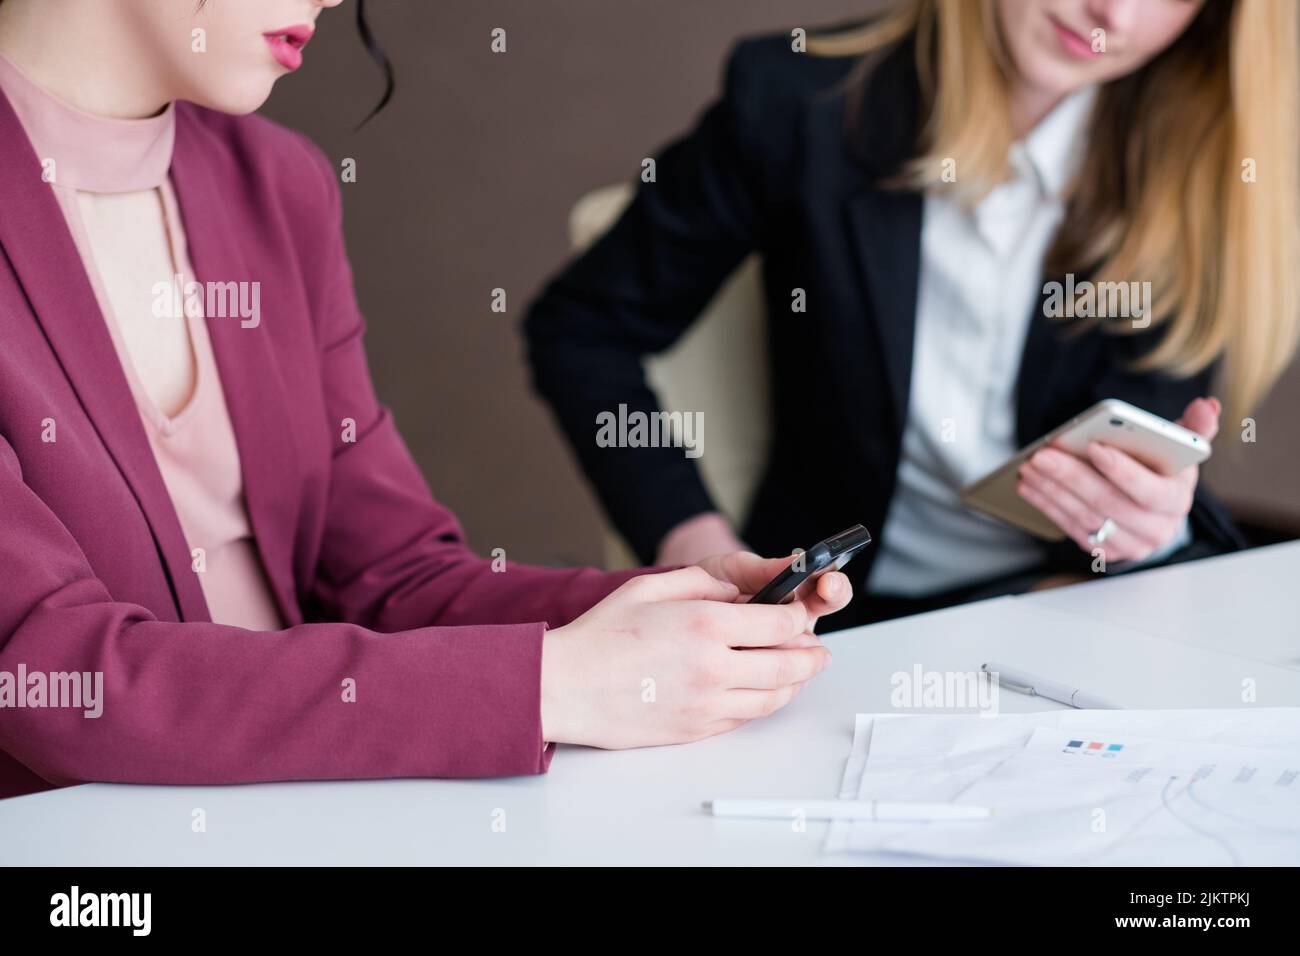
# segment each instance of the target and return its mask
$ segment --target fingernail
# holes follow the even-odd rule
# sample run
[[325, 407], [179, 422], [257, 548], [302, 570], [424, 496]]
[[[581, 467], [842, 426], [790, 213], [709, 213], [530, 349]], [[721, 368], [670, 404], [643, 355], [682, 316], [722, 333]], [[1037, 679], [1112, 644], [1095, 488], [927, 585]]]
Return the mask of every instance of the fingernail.
[[1089, 446], [1089, 453], [1096, 460], [1103, 464], [1110, 464], [1114, 462], [1114, 454], [1112, 450], [1099, 442], [1092, 442]]
[[1055, 463], [1052, 455], [1045, 449], [1034, 454], [1030, 460], [1034, 466], [1045, 471], [1052, 471]]

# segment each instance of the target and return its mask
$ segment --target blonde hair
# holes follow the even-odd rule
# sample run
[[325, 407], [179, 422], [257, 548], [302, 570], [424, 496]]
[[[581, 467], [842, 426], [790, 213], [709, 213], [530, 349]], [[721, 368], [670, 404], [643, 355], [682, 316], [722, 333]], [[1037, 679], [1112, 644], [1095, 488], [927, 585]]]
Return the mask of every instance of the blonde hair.
[[[1235, 416], [1255, 406], [1285, 369], [1300, 339], [1300, 3], [1269, 0], [1210, 0], [1181, 37], [1141, 69], [1104, 85], [1095, 100], [1084, 161], [1068, 193], [1066, 217], [1043, 264], [1053, 274], [1096, 268], [1097, 281], [1151, 281], [1151, 323], [1166, 326], [1160, 341], [1137, 365], [1185, 378], [1220, 358], [1229, 413]], [[899, 8], [859, 29], [809, 39], [808, 51], [822, 56], [865, 56], [864, 66], [911, 36], [915, 51], [922, 113], [917, 151], [893, 183], [914, 188], [952, 190], [963, 202], [974, 203], [1005, 177], [1012, 134], [1008, 101], [1009, 58], [1003, 44], [993, 0], [906, 0]], [[942, 181], [946, 157], [960, 157], [960, 183]], [[1113, 323], [1116, 330], [1132, 330], [1132, 323]]]

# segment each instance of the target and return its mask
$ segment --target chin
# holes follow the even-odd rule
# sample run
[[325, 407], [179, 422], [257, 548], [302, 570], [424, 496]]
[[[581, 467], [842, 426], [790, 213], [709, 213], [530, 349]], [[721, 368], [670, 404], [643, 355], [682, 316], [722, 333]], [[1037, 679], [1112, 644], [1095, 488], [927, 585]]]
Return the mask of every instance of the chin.
[[1065, 63], [1046, 56], [1035, 56], [1022, 66], [1017, 66], [1018, 71], [1025, 82], [1034, 89], [1062, 97], [1092, 82], [1087, 71], [1080, 71], [1075, 64]]
[[240, 88], [228, 87], [220, 89], [203, 89], [189, 99], [198, 105], [220, 112], [232, 115], [245, 115], [256, 111], [268, 100], [274, 85], [274, 78], [257, 84], [245, 83]]

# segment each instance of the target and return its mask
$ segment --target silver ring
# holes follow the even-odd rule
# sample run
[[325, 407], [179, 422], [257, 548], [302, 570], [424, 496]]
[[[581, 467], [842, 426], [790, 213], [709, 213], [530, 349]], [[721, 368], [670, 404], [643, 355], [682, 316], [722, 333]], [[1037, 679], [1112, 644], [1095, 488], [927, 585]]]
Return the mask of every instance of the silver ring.
[[1118, 529], [1117, 525], [1111, 518], [1107, 517], [1099, 528], [1088, 536], [1089, 543], [1093, 545], [1098, 545], [1102, 544], [1109, 538], [1115, 534]]

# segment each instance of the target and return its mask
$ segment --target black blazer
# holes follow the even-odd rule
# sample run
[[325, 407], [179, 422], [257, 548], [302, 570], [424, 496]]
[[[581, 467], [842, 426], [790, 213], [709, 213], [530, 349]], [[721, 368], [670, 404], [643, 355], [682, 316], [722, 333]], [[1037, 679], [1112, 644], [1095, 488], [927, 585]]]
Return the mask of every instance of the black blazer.
[[[597, 448], [596, 415], [625, 403], [633, 410], [655, 411], [659, 407], [643, 376], [641, 357], [668, 348], [694, 322], [722, 282], [753, 251], [762, 256], [774, 422], [771, 456], [741, 535], [760, 554], [787, 554], [860, 521], [879, 535], [893, 493], [909, 393], [918, 284], [923, 196], [879, 185], [915, 152], [918, 88], [911, 43], [903, 43], [877, 66], [867, 87], [852, 93], [852, 61], [795, 53], [783, 35], [742, 42], [728, 60], [724, 92], [692, 133], [668, 147], [657, 160], [656, 182], [641, 185], [634, 201], [608, 235], [553, 280], [530, 309], [526, 331], [536, 387], [551, 405], [612, 520], [644, 561], [651, 561], [662, 537], [679, 522], [715, 508], [694, 464], [677, 449]], [[1016, 385], [1017, 439], [1025, 445], [1102, 398], [1116, 397], [1175, 420], [1191, 399], [1208, 391], [1212, 369], [1184, 381], [1128, 369], [1158, 333], [1121, 334], [1068, 328], [1039, 309], [1032, 318]], [[1200, 490], [1190, 517], [1194, 543], [1173, 559], [1235, 549], [1242, 541], [1222, 507]], [[1069, 541], [1052, 549], [1044, 571], [1088, 568], [1089, 557]], [[858, 585], [867, 579], [876, 547], [848, 567]], [[792, 313], [792, 290], [806, 291], [806, 313]], [[861, 616], [850, 609], [835, 623], [846, 624]]]

